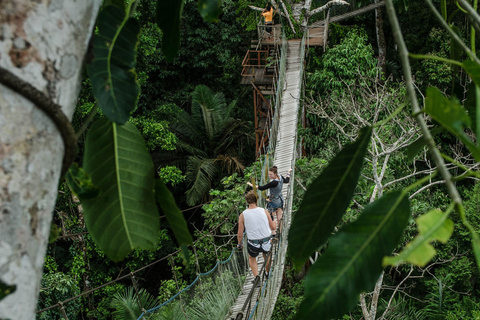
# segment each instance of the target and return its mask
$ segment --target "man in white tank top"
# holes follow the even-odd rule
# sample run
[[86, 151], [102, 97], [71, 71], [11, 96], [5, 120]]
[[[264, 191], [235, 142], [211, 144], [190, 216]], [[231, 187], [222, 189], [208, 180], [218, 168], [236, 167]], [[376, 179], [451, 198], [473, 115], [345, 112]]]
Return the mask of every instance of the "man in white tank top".
[[[249, 264], [255, 279], [258, 275], [258, 267], [256, 258], [261, 251], [266, 261], [266, 254], [271, 250], [271, 235], [275, 228], [275, 224], [267, 210], [257, 206], [257, 196], [252, 190], [245, 195], [245, 198], [248, 204], [248, 208], [240, 214], [239, 218], [237, 238], [238, 240], [238, 246], [241, 247], [244, 231], [246, 231], [248, 241], [247, 250], [249, 254]], [[266, 273], [268, 274], [270, 267], [269, 260], [266, 263]]]

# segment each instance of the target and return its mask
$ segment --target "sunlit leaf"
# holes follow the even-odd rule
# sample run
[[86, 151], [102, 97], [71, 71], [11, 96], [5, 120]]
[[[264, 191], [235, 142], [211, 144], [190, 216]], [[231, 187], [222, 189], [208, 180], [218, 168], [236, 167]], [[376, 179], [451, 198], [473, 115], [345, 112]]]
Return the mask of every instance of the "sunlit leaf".
[[288, 237], [290, 254], [296, 267], [300, 267], [313, 251], [318, 248], [326, 241], [348, 207], [358, 180], [363, 163], [366, 150], [370, 140], [371, 128], [366, 126], [361, 132], [355, 143], [345, 146], [308, 188], [298, 211], [294, 217]]
[[416, 220], [419, 232], [419, 234], [411, 243], [407, 244], [404, 250], [399, 255], [392, 257], [385, 257], [383, 261], [384, 266], [389, 265], [398, 266], [399, 264], [408, 262], [418, 266], [423, 267], [435, 256], [436, 251], [430, 242], [437, 240], [443, 243], [447, 242], [453, 232], [454, 224], [452, 220], [448, 219], [448, 213], [443, 213], [441, 210], [435, 209], [421, 216]]
[[116, 6], [111, 5], [104, 8], [100, 13], [98, 18], [97, 25], [99, 32], [94, 37], [94, 53], [95, 57], [92, 64], [87, 68], [92, 84], [93, 93], [100, 107], [107, 117], [112, 121], [119, 124], [123, 124], [130, 118], [130, 112], [134, 110], [139, 93], [139, 86], [136, 80], [136, 75], [134, 71], [136, 55], [136, 49], [140, 28], [137, 20], [128, 16], [128, 12]]
[[69, 169], [66, 175], [66, 180], [67, 184], [72, 192], [81, 200], [90, 199], [95, 197], [99, 194], [100, 190], [94, 185], [90, 176], [83, 168], [79, 168], [75, 162]]
[[372, 290], [383, 269], [382, 260], [384, 256], [390, 254], [397, 245], [407, 224], [410, 214], [409, 201], [402, 192], [394, 192], [385, 195], [367, 206], [359, 218], [332, 237], [326, 251], [311, 268], [305, 280], [305, 298], [301, 303], [296, 319], [338, 319], [358, 304], [359, 294], [363, 292]]
[[427, 89], [427, 96], [425, 100], [425, 112], [428, 114], [443, 127], [459, 138], [468, 148], [477, 161], [480, 161], [480, 150], [464, 132], [464, 128], [470, 126], [470, 119], [464, 108], [460, 104], [458, 100], [454, 98], [450, 100], [446, 97], [437, 88], [431, 87]]
[[180, 25], [184, 1], [182, 0], [162, 0], [157, 2], [156, 12], [157, 24], [160, 29], [161, 29], [163, 34], [162, 39], [162, 51], [168, 61], [172, 61], [178, 53], [180, 46]]
[[96, 198], [83, 200], [85, 221], [91, 236], [104, 253], [115, 261], [122, 260], [133, 248], [155, 249], [158, 241], [159, 221], [158, 211], [154, 197], [154, 170], [153, 163], [141, 135], [133, 125], [128, 123], [122, 126], [112, 123], [105, 119], [100, 119], [93, 124], [87, 133], [84, 161], [84, 168], [91, 175], [92, 181], [100, 190], [100, 194]]
[[[155, 183], [155, 197], [157, 202], [160, 206], [177, 241], [182, 248], [186, 248], [186, 245], [193, 243], [193, 239], [188, 229], [187, 224], [182, 213], [175, 203], [175, 199], [161, 179], [157, 179]], [[188, 250], [184, 249], [183, 252], [185, 260], [189, 260]]]
[[222, 4], [223, 0], [199, 0], [197, 4], [198, 8], [199, 11], [201, 15], [206, 21], [213, 22], [217, 22], [219, 17], [222, 12]]

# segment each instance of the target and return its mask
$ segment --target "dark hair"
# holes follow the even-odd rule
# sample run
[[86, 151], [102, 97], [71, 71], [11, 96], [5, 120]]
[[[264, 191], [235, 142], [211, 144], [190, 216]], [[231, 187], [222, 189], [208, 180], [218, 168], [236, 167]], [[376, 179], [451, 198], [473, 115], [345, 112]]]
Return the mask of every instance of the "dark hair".
[[248, 204], [257, 203], [257, 196], [253, 190], [249, 191], [245, 196], [245, 198]]
[[270, 6], [272, 5], [268, 4], [267, 5], [265, 9], [268, 11], [270, 11], [272, 7]]
[[275, 175], [278, 175], [277, 167], [276, 166], [271, 166], [273, 167], [269, 168], [269, 171], [273, 172]]

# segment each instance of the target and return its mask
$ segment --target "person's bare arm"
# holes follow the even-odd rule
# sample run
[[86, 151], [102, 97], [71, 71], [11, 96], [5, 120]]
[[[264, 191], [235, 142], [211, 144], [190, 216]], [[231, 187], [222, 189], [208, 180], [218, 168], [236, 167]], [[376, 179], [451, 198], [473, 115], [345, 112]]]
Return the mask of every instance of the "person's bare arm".
[[244, 230], [244, 217], [242, 212], [239, 217], [238, 227], [237, 238], [239, 247], [240, 246], [242, 245], [243, 236]]
[[273, 232], [274, 231], [275, 231], [276, 226], [275, 225], [274, 221], [272, 220], [271, 216], [267, 210], [265, 208], [265, 213], [266, 213], [269, 225], [269, 226]]

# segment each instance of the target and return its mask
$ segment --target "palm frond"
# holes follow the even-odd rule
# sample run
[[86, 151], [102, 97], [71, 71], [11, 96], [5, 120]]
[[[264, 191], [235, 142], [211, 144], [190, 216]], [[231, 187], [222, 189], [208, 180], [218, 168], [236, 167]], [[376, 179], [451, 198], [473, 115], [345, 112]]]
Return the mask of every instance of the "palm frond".
[[223, 173], [224, 172], [226, 172], [230, 175], [236, 172], [241, 173], [245, 168], [245, 167], [242, 162], [238, 157], [234, 157], [226, 155], [220, 155], [216, 157], [215, 161], [221, 165]]
[[208, 193], [211, 187], [211, 183], [216, 177], [218, 173], [218, 169], [216, 165], [214, 159], [208, 159], [190, 156], [188, 159], [187, 164], [187, 171], [186, 175], [188, 180], [193, 181], [192, 187], [186, 191], [187, 203], [192, 206], [199, 203], [208, 196]]
[[140, 290], [137, 296], [133, 287], [127, 287], [122, 291], [115, 293], [110, 306], [116, 310], [112, 314], [114, 319], [123, 320], [136, 320], [141, 315], [142, 311], [140, 305], [145, 309], [150, 309], [158, 305], [158, 300], [147, 292], [145, 289], [140, 289]]
[[176, 115], [176, 121], [171, 124], [170, 128], [176, 135], [179, 141], [182, 141], [190, 144], [198, 148], [203, 148], [205, 139], [206, 138], [205, 133], [203, 129], [203, 123], [196, 121], [193, 116], [186, 112], [187, 111], [183, 111]]
[[214, 94], [211, 89], [204, 85], [198, 85], [192, 95], [192, 118], [198, 123], [203, 123], [204, 132], [206, 133], [210, 141], [212, 141], [218, 130], [225, 113], [226, 105], [225, 98], [222, 93], [218, 93]]

